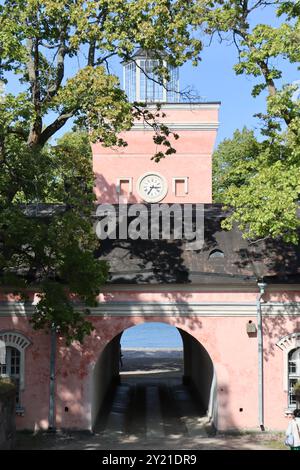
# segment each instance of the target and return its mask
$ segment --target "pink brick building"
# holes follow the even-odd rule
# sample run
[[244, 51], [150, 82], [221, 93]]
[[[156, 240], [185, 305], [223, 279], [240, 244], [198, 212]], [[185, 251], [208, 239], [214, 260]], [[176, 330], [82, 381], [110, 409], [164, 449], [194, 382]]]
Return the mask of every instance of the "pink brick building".
[[[212, 204], [212, 154], [218, 127], [219, 103], [191, 103], [169, 102], [162, 105], [165, 115], [164, 122], [181, 136], [175, 144], [177, 153], [156, 163], [150, 159], [156, 150], [152, 137], [154, 130], [139, 122], [124, 136], [129, 146], [119, 149], [104, 148], [99, 144], [92, 145], [97, 202], [115, 205], [141, 203], [179, 204], [180, 209], [186, 204], [204, 204], [204, 246], [200, 249], [181, 240], [103, 240], [99, 249], [99, 257], [110, 262], [110, 279], [102, 290], [97, 307], [93, 309], [90, 317], [96, 329], [83, 345], [74, 344], [67, 348], [60, 338], [53, 338], [56, 348], [51, 360], [51, 336], [33, 330], [28, 322], [36, 300], [33, 292], [29, 303], [24, 304], [12, 295], [2, 294], [0, 305], [0, 338], [6, 345], [6, 363], [1, 365], [1, 373], [15, 376], [19, 380], [17, 425], [21, 429], [47, 429], [49, 424], [58, 428], [93, 430], [106, 391], [119, 372], [119, 341], [123, 330], [143, 322], [163, 322], [178, 328], [182, 336], [184, 349], [184, 378], [192, 383], [209, 418], [220, 431], [234, 428], [253, 429], [281, 429], [285, 427], [284, 409], [296, 406], [291, 387], [300, 376], [300, 292], [299, 249], [279, 242], [263, 242], [250, 247], [237, 229], [225, 233], [219, 224], [225, 216], [220, 206]], [[133, 99], [145, 99], [145, 91], [135, 70], [134, 80]], [[133, 64], [125, 64], [125, 80], [129, 69]], [[54, 364], [55, 358], [55, 375], [50, 374]], [[161, 102], [169, 97], [161, 95]]]

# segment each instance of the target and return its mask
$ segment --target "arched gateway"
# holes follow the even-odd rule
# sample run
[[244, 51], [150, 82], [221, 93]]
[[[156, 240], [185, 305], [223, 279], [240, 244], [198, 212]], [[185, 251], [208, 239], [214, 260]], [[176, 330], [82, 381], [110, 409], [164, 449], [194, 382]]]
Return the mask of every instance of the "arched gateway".
[[[201, 416], [207, 416], [207, 421], [216, 427], [217, 425], [217, 411], [216, 376], [211, 358], [206, 350], [192, 334], [182, 329], [182, 324], [173, 319], [168, 321], [156, 318], [154, 325], [161, 323], [169, 325], [171, 330], [177, 327], [182, 339], [183, 369], [182, 377], [175, 383], [177, 384], [181, 382], [188, 387], [197, 403], [197, 410]], [[107, 344], [100, 354], [96, 363], [91, 364], [89, 377], [91, 394], [91, 429], [94, 430], [97, 423], [97, 419], [102, 408], [106, 406], [107, 401], [104, 400], [114, 393], [114, 386], [120, 383], [120, 343], [121, 335], [129, 328], [142, 324], [142, 322], [134, 323], [116, 334]], [[127, 397], [122, 394], [120, 399], [125, 407]], [[160, 381], [163, 382], [164, 378], [164, 374], [160, 374]], [[172, 387], [170, 393], [172, 396]], [[149, 322], [153, 322], [152, 318]], [[146, 383], [145, 379], [142, 383]]]

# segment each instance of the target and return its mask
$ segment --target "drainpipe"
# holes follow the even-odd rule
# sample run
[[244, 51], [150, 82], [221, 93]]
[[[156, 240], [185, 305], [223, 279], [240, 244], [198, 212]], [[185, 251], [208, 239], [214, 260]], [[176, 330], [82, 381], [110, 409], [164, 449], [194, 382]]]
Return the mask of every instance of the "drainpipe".
[[264, 422], [264, 393], [263, 370], [263, 341], [262, 318], [261, 301], [266, 289], [267, 285], [266, 283], [257, 281], [257, 284], [259, 289], [259, 293], [257, 297], [256, 305], [257, 311], [257, 323], [258, 333], [257, 337], [258, 343], [258, 406], [259, 420], [259, 424], [261, 431], [265, 431]]
[[55, 424], [56, 426], [55, 419], [55, 383], [56, 351], [56, 332], [54, 324], [51, 329], [50, 350], [50, 383], [49, 406], [49, 416], [48, 420], [49, 424], [48, 431], [55, 431]]

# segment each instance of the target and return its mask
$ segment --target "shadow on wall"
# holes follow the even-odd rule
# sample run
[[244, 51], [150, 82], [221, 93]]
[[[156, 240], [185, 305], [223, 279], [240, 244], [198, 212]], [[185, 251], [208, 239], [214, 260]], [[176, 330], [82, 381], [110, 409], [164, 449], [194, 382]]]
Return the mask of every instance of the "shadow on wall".
[[[118, 188], [116, 184], [110, 184], [102, 174], [98, 173], [94, 173], [95, 179], [95, 183], [94, 185], [97, 198], [97, 204], [103, 203], [116, 204], [120, 203], [121, 201], [131, 203], [137, 203], [136, 197], [128, 193], [121, 189], [123, 188]], [[101, 193], [96, 189], [101, 188]]]
[[[192, 394], [199, 404], [199, 412], [208, 416], [215, 429], [218, 429], [218, 416], [217, 379], [213, 363], [206, 349], [191, 335], [180, 328], [177, 328], [181, 336], [183, 343], [184, 368], [183, 383], [190, 387]], [[104, 369], [108, 367], [111, 361], [109, 355], [115, 355], [113, 362], [117, 372], [120, 351], [117, 345], [121, 335], [119, 334], [106, 346], [95, 367], [93, 378], [93, 382], [98, 381], [103, 377], [108, 377], [109, 375]], [[96, 395], [99, 391], [100, 383], [96, 384], [94, 383], [93, 387], [94, 393], [94, 399], [98, 400], [92, 406], [93, 413], [92, 418], [94, 426], [96, 417], [105, 396], [103, 385], [101, 392], [101, 400]], [[224, 391], [226, 387], [222, 387], [222, 415], [226, 417], [227, 422], [230, 422], [230, 426], [234, 429], [234, 422], [226, 414], [226, 395]], [[106, 380], [106, 391], [110, 390], [109, 385], [114, 381], [116, 376], [111, 375], [110, 380]], [[164, 375], [162, 373], [159, 378], [164, 379]], [[154, 366], [159, 367], [158, 360]]]
[[[111, 322], [111, 318], [100, 318], [95, 321], [96, 330], [91, 337], [87, 339], [84, 345], [74, 344], [67, 348], [61, 343], [58, 352], [61, 359], [57, 369], [57, 401], [56, 405], [57, 415], [57, 428], [92, 429], [106, 394], [110, 387], [119, 380], [120, 338], [123, 331], [138, 324], [148, 322], [161, 322], [178, 328], [183, 340], [184, 352], [184, 377], [188, 378], [201, 402], [203, 410], [208, 413], [216, 428], [219, 428], [220, 421], [230, 428], [236, 427], [233, 419], [228, 408], [228, 397], [229, 393], [226, 376], [217, 382], [212, 361], [205, 348], [200, 344], [198, 340], [185, 330], [191, 330], [197, 332], [202, 326], [198, 319], [189, 318], [163, 317], [129, 317], [121, 317], [115, 322]], [[103, 348], [103, 340], [107, 346]]]
[[217, 420], [218, 416], [217, 391], [217, 384], [216, 375], [213, 363], [208, 353], [201, 343], [191, 336], [191, 335], [179, 328], [178, 329], [182, 337], [184, 357], [184, 370], [183, 383], [190, 385], [195, 396], [196, 396], [203, 411], [209, 418], [216, 429], [218, 428], [218, 424]]
[[[239, 270], [251, 272], [254, 278], [261, 278], [268, 284], [275, 285], [281, 283], [291, 286], [299, 277], [300, 255], [300, 247], [292, 244], [285, 243], [281, 240], [276, 240], [266, 239], [239, 249], [237, 252], [239, 256], [235, 263]], [[276, 343], [281, 338], [291, 333], [300, 331], [300, 322], [296, 319], [299, 314], [299, 294], [296, 283], [294, 292], [290, 290], [283, 292], [278, 291], [276, 294], [276, 302], [282, 302], [281, 311], [276, 310], [276, 316], [272, 303], [266, 305], [262, 301], [263, 323], [264, 349], [264, 359], [267, 363], [271, 356], [275, 356], [277, 349]], [[270, 295], [267, 289], [263, 299], [266, 303], [270, 301]], [[273, 299], [275, 295], [273, 292]]]
[[120, 342], [121, 334], [119, 334], [105, 347], [94, 367], [93, 374], [91, 405], [91, 427], [94, 428], [99, 412], [109, 390], [115, 385], [119, 383], [120, 346]]
[[[150, 239], [150, 220], [148, 220], [149, 238], [145, 240], [119, 239], [108, 239], [102, 240], [99, 244], [99, 248], [96, 252], [96, 256], [109, 262], [110, 268], [110, 281], [123, 283], [129, 282], [133, 276], [135, 283], [144, 282], [169, 282], [175, 279], [179, 282], [188, 282], [188, 270], [184, 265], [184, 260], [182, 254], [182, 240], [158, 240]], [[126, 196], [120, 194], [120, 199], [117, 190], [116, 184], [109, 184], [102, 174], [95, 173], [96, 186], [102, 188], [101, 199], [101, 203], [107, 203], [112, 204], [113, 200], [116, 204], [121, 203], [126, 204]], [[137, 201], [135, 197], [130, 194], [129, 203], [134, 205]], [[128, 218], [128, 225], [140, 214], [138, 213]], [[119, 229], [119, 225], [117, 221], [117, 234]], [[115, 209], [118, 210], [117, 204]]]
[[[298, 268], [300, 263], [300, 248], [284, 243], [279, 240], [265, 240], [252, 244], [242, 238], [242, 234], [236, 226], [230, 231], [222, 230], [221, 223], [230, 213], [224, 211], [221, 204], [204, 204], [204, 234], [205, 242], [202, 249], [192, 250], [186, 245], [186, 241], [176, 239], [164, 240], [146, 239], [103, 240], [97, 256], [109, 260], [111, 267], [111, 282], [128, 282], [131, 278], [135, 283], [144, 282], [175, 282], [188, 283], [192, 281], [194, 275], [211, 278], [212, 274], [218, 277], [226, 276], [230, 281], [230, 277], [241, 278], [245, 277], [255, 285], [257, 270], [261, 271], [260, 277], [267, 277], [277, 276], [286, 282], [287, 276], [299, 274]], [[118, 194], [119, 188], [114, 184], [109, 184], [102, 174], [95, 173], [97, 187], [101, 187], [101, 202], [106, 203], [118, 202], [128, 203], [128, 207], [138, 201], [133, 195]], [[223, 259], [210, 257], [210, 253], [217, 248], [223, 255]], [[193, 230], [197, 229], [194, 220]], [[130, 217], [127, 224], [131, 222]], [[181, 209], [184, 204], [180, 204]]]

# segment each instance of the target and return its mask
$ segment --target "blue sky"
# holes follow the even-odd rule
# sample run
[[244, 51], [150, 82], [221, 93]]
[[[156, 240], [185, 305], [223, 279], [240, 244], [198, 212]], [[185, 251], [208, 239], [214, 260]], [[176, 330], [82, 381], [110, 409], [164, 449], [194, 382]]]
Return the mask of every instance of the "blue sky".
[[[235, 129], [240, 129], [245, 125], [259, 133], [259, 121], [253, 114], [265, 111], [266, 95], [264, 91], [259, 97], [253, 98], [251, 94], [252, 89], [259, 79], [235, 74], [233, 67], [237, 60], [237, 52], [235, 46], [229, 43], [219, 43], [216, 39], [210, 47], [204, 47], [202, 54], [202, 61], [197, 67], [193, 67], [190, 63], [185, 64], [179, 71], [180, 87], [182, 90], [191, 86], [204, 101], [221, 101], [220, 114], [219, 118], [220, 124], [217, 139], [217, 144], [225, 138], [231, 137]], [[300, 73], [296, 65], [290, 64], [283, 60], [278, 63], [283, 71], [283, 78], [277, 82], [279, 84], [290, 83], [300, 79]], [[111, 71], [115, 73], [122, 79], [122, 69], [119, 64], [111, 63]]]
[[177, 328], [161, 322], [148, 322], [126, 329], [123, 333], [121, 339], [121, 345], [122, 349], [149, 348], [157, 349], [166, 348], [178, 348], [182, 349], [183, 345], [181, 336]]
[[[259, 122], [257, 118], [253, 117], [254, 114], [265, 110], [266, 94], [262, 93], [259, 97], [253, 98], [251, 95], [251, 90], [258, 80], [244, 75], [237, 76], [232, 68], [237, 61], [237, 55], [235, 46], [215, 43], [209, 48], [205, 48], [202, 55], [203, 59], [200, 65], [195, 69], [190, 64], [186, 64], [183, 68], [181, 75], [181, 85], [185, 86], [188, 84], [195, 86], [205, 101], [221, 101], [220, 114], [219, 120], [220, 124], [217, 140], [218, 143], [225, 138], [231, 137], [235, 129], [240, 129], [245, 125], [249, 128], [259, 131]], [[295, 66], [282, 61], [282, 67], [284, 71], [283, 79], [279, 83], [289, 83], [300, 79], [300, 73]]]
[[[251, 95], [251, 90], [257, 80], [244, 75], [236, 77], [233, 67], [237, 60], [237, 53], [234, 45], [229, 43], [220, 43], [216, 40], [208, 47], [204, 47], [202, 54], [202, 60], [199, 66], [194, 67], [189, 63], [184, 65], [180, 70], [180, 87], [183, 89], [190, 86], [197, 91], [204, 101], [221, 101], [220, 116], [220, 127], [218, 133], [217, 144], [225, 138], [231, 137], [235, 129], [246, 126], [259, 132], [259, 120], [252, 116], [258, 112], [263, 112], [265, 108], [265, 93], [254, 99]], [[280, 60], [279, 65], [284, 71], [281, 83], [290, 83], [300, 79], [300, 72], [295, 66]], [[268, 23], [274, 25], [279, 23], [269, 8], [255, 14], [255, 23]], [[67, 70], [67, 75], [71, 76], [75, 74], [80, 66], [84, 66], [84, 61], [79, 59], [68, 63]], [[15, 94], [19, 88], [18, 82], [15, 77], [10, 77], [6, 90]], [[111, 72], [117, 74], [122, 81], [122, 66], [114, 60], [111, 64]], [[61, 135], [72, 127], [70, 122], [58, 133]]]

